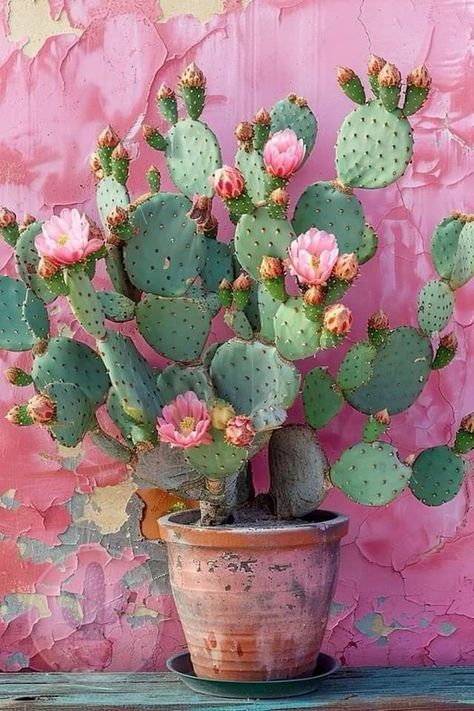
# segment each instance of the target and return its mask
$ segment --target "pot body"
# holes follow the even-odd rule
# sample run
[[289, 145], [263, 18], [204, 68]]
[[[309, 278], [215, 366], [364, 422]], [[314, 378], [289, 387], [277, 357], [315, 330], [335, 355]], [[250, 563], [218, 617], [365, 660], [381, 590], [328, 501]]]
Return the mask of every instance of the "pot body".
[[340, 540], [347, 532], [348, 518], [331, 512], [317, 510], [303, 523], [262, 526], [236, 527], [227, 526], [206, 528], [195, 525], [199, 518], [199, 511], [192, 510], [170, 514], [159, 520], [160, 533], [168, 548], [171, 586], [195, 671], [198, 677], [244, 681], [295, 678], [311, 674], [315, 667], [327, 622], [338, 571]]

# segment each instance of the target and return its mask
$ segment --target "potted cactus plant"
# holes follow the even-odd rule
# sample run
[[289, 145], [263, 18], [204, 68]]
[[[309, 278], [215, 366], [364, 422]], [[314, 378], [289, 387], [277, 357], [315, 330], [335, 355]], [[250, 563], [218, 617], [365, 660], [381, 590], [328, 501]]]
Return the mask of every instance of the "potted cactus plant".
[[[361, 79], [349, 68], [338, 68], [338, 83], [356, 106], [342, 123], [337, 139], [335, 177], [308, 185], [290, 214], [288, 183], [314, 149], [318, 121], [304, 99], [292, 94], [238, 126], [235, 165], [224, 166], [216, 136], [200, 119], [205, 103], [205, 75], [192, 63], [179, 78], [180, 112], [175, 91], [163, 85], [157, 95], [158, 109], [171, 126], [166, 135], [153, 126], [142, 127], [147, 145], [163, 154], [177, 192], [160, 191], [160, 172], [153, 166], [147, 173], [149, 192], [132, 200], [127, 187], [130, 155], [110, 126], [99, 135], [90, 166], [97, 179], [97, 206], [103, 227], [71, 208], [42, 222], [29, 217], [18, 225], [15, 214], [4, 207], [0, 215], [1, 234], [15, 252], [18, 279], [1, 275], [0, 346], [10, 351], [32, 351], [31, 369], [9, 368], [5, 375], [14, 386], [34, 388], [34, 395], [11, 408], [6, 417], [18, 426], [42, 425], [61, 446], [73, 447], [86, 437], [135, 472], [152, 469], [161, 487], [202, 499], [199, 510], [174, 511], [159, 521], [169, 551], [171, 582], [196, 674], [208, 678], [259, 680], [299, 677], [312, 673], [324, 633], [337, 572], [339, 544], [347, 529], [347, 517], [318, 509], [329, 486], [338, 486], [354, 501], [371, 506], [387, 504], [407, 487], [428, 506], [451, 500], [461, 486], [464, 470], [462, 455], [474, 447], [474, 414], [463, 419], [453, 444], [441, 443], [403, 462], [385, 437], [391, 418], [415, 402], [433, 370], [447, 366], [456, 352], [456, 336], [444, 332], [451, 318], [456, 291], [474, 275], [474, 224], [472, 216], [456, 214], [446, 218], [434, 231], [431, 254], [438, 277], [425, 284], [418, 297], [418, 323], [390, 328], [387, 315], [378, 310], [369, 320], [367, 338], [350, 346], [335, 377], [324, 366], [311, 369], [303, 379], [295, 363], [345, 342], [354, 317], [341, 300], [377, 250], [377, 237], [353, 188], [381, 189], [401, 177], [412, 157], [413, 139], [409, 116], [420, 109], [428, 96], [431, 81], [425, 66], [409, 73], [402, 102], [400, 71], [380, 57], [370, 57], [368, 71], [374, 98], [367, 100]], [[360, 439], [330, 465], [314, 433], [336, 416], [345, 402], [367, 416]], [[66, 300], [83, 330], [77, 339], [51, 333], [47, 307], [58, 299]], [[251, 458], [268, 445], [271, 490], [263, 496], [254, 497], [249, 474]], [[215, 196], [224, 202], [235, 229], [230, 244], [220, 240], [212, 203]], [[120, 324], [132, 322], [163, 366], [152, 367]], [[288, 409], [301, 394], [306, 423], [288, 424]], [[110, 290], [95, 289], [95, 270], [103, 259], [110, 281]], [[215, 318], [224, 322], [226, 337], [216, 341], [209, 337]]]

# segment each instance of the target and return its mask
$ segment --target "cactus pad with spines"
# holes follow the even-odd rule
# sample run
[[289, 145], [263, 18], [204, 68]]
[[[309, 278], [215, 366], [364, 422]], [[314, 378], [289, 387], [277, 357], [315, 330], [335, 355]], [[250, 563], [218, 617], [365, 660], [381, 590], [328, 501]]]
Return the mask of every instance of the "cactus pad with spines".
[[166, 158], [172, 180], [182, 193], [190, 198], [195, 194], [211, 196], [212, 192], [209, 180], [213, 173], [220, 167], [222, 163], [219, 145], [214, 134], [204, 123], [191, 119], [187, 119], [178, 122], [170, 129], [167, 135]]
[[[0, 280], [0, 347], [12, 351], [27, 351], [37, 342], [36, 330], [44, 331], [44, 324], [48, 322], [44, 303], [29, 290], [22, 281], [1, 275]], [[25, 317], [25, 306], [30, 319], [35, 319], [36, 323], [35, 331], [31, 328]], [[25, 305], [28, 297], [28, 306]]]
[[235, 245], [236, 255], [241, 266], [246, 271], [255, 279], [260, 281], [260, 274], [259, 269], [264, 256], [278, 257], [282, 259], [286, 259], [288, 248], [294, 236], [289, 223], [285, 220], [277, 220], [270, 217], [267, 210], [259, 207], [254, 214], [245, 214], [240, 218], [236, 228], [235, 237]]
[[110, 320], [118, 323], [132, 320], [135, 316], [136, 303], [119, 292], [103, 291], [98, 291], [97, 295], [105, 317]]
[[275, 344], [281, 355], [289, 360], [298, 360], [314, 355], [319, 348], [321, 332], [316, 323], [308, 319], [305, 314], [304, 301], [300, 298], [291, 297], [285, 302], [280, 305], [274, 317]]
[[370, 260], [375, 255], [378, 244], [378, 237], [374, 230], [369, 224], [365, 224], [361, 242], [355, 251], [359, 264], [363, 264]]
[[362, 244], [365, 225], [363, 208], [357, 197], [334, 187], [333, 182], [318, 182], [311, 185], [303, 192], [296, 205], [293, 221], [293, 228], [297, 234], [303, 233], [312, 227], [334, 234], [337, 240], [340, 253], [356, 252]]
[[468, 282], [474, 275], [474, 217], [472, 221], [465, 222], [460, 234], [456, 252], [456, 256], [450, 281], [450, 286], [454, 289], [459, 288]]
[[162, 406], [167, 404], [173, 400], [179, 395], [191, 390], [196, 394], [198, 398], [210, 404], [215, 397], [213, 391], [208, 374], [205, 369], [201, 366], [184, 367], [174, 363], [163, 370], [160, 374], [157, 380], [160, 402]]
[[234, 473], [239, 470], [244, 462], [248, 459], [249, 453], [247, 449], [229, 444], [225, 441], [223, 431], [213, 430], [213, 443], [187, 449], [185, 453], [185, 459], [194, 469], [210, 479], [219, 479], [224, 478]]
[[184, 294], [205, 265], [206, 259], [206, 237], [196, 233], [195, 224], [187, 215], [191, 207], [190, 201], [178, 194], [160, 193], [154, 195], [139, 205], [130, 218], [137, 232], [126, 244], [124, 251], [124, 262], [127, 273], [132, 283], [141, 290], [164, 296], [179, 296]]
[[52, 399], [56, 405], [55, 419], [49, 425], [49, 429], [56, 440], [61, 444], [67, 447], [73, 447], [80, 443], [86, 434], [92, 427], [95, 421], [95, 413], [93, 405], [79, 386], [73, 383], [61, 382], [54, 382], [47, 385], [44, 389], [44, 393]]
[[275, 341], [274, 318], [281, 304], [281, 302], [273, 298], [263, 283], [258, 284], [258, 301], [260, 328], [261, 337], [267, 341], [273, 342]]
[[300, 105], [295, 101], [290, 101], [287, 97], [277, 102], [271, 110], [271, 134], [289, 128], [294, 131], [299, 139], [302, 139], [306, 147], [305, 160], [308, 158], [313, 149], [316, 140], [317, 132], [317, 120], [314, 114], [307, 105]]
[[200, 273], [203, 287], [207, 290], [217, 292], [221, 281], [225, 279], [231, 282], [234, 280], [234, 268], [232, 251], [229, 245], [212, 238], [206, 238], [205, 243], [205, 262]]
[[424, 287], [420, 290], [418, 297], [418, 319], [421, 329], [427, 333], [432, 333], [441, 331], [449, 322], [453, 314], [454, 302], [454, 295], [452, 291], [445, 282], [438, 280], [434, 280], [426, 283]]
[[432, 235], [431, 248], [431, 252], [432, 260], [436, 270], [441, 278], [450, 281], [456, 259], [459, 237], [464, 225], [462, 221], [454, 216], [450, 216], [443, 219], [436, 227]]
[[125, 412], [122, 406], [120, 397], [115, 389], [111, 387], [107, 400], [107, 411], [111, 419], [118, 428], [126, 441], [134, 445], [144, 442], [152, 442], [156, 440], [156, 433], [154, 423], [150, 422], [145, 425], [140, 425]]
[[235, 335], [245, 340], [250, 340], [253, 335], [253, 329], [247, 317], [243, 311], [231, 310], [227, 310], [224, 315], [224, 321], [228, 327], [234, 331]]
[[413, 472], [410, 482], [410, 488], [413, 494], [423, 503], [430, 506], [439, 506], [451, 500], [460, 490], [464, 474], [464, 461], [447, 446], [436, 446], [423, 451], [417, 456], [412, 466]]
[[411, 159], [413, 147], [412, 129], [399, 108], [389, 113], [380, 101], [373, 100], [357, 108], [348, 115], [341, 126], [336, 143], [336, 160], [338, 179], [347, 187], [372, 188], [381, 188], [395, 182], [404, 172]]
[[340, 301], [345, 294], [349, 289], [352, 282], [332, 276], [328, 280], [326, 285], [324, 303], [326, 307]]
[[89, 400], [97, 407], [104, 402], [110, 386], [110, 382], [104, 364], [95, 351], [85, 344], [75, 340], [64, 337], [56, 337], [50, 339], [44, 352], [35, 356], [32, 368], [32, 377], [37, 390], [42, 391], [49, 382], [63, 382], [72, 383], [80, 387]]
[[377, 349], [369, 342], [363, 341], [353, 345], [346, 354], [341, 364], [337, 377], [338, 385], [344, 390], [351, 390], [367, 384], [370, 380], [373, 374], [372, 364], [377, 354]]
[[73, 269], [67, 269], [65, 272], [65, 281], [69, 291], [67, 297], [72, 310], [75, 316], [84, 329], [93, 336], [97, 338], [104, 338], [106, 334], [106, 329], [104, 323], [105, 315], [99, 298], [88, 277], [85, 272]]
[[411, 469], [399, 460], [397, 452], [390, 444], [379, 442], [369, 443], [361, 442], [344, 451], [339, 460], [334, 463], [331, 469], [331, 479], [333, 484], [343, 490], [348, 497], [358, 503], [371, 506], [377, 506], [387, 504], [398, 496], [408, 484], [411, 474]]
[[15, 260], [17, 271], [19, 275], [28, 287], [32, 289], [35, 294], [45, 302], [49, 303], [56, 298], [56, 294], [50, 291], [47, 286], [47, 282], [37, 274], [37, 269], [39, 262], [39, 256], [35, 246], [35, 237], [41, 233], [41, 223], [35, 222], [21, 233], [16, 243], [15, 252]]
[[241, 149], [237, 152], [235, 163], [242, 173], [245, 179], [246, 189], [252, 200], [255, 204], [261, 201], [265, 200], [267, 191], [267, 178], [261, 153], [255, 150], [247, 151]]
[[209, 333], [212, 319], [212, 315], [204, 299], [196, 299], [185, 297], [163, 297], [150, 294], [136, 306], [136, 318], [139, 331], [148, 343], [159, 353], [167, 358], [180, 362], [188, 362], [198, 358], [203, 349]]
[[372, 364], [373, 375], [367, 384], [350, 391], [345, 391], [345, 398], [353, 407], [366, 414], [374, 414], [379, 411], [387, 408], [390, 414], [396, 414], [406, 409], [417, 399], [427, 380], [431, 371], [432, 353], [431, 343], [428, 337], [419, 333], [415, 328], [408, 326], [402, 326], [388, 333], [385, 343], [381, 345]]
[[305, 378], [303, 388], [303, 402], [305, 418], [309, 425], [315, 429], [323, 427], [334, 417], [338, 414], [344, 403], [344, 399], [341, 393], [340, 388], [325, 368], [319, 367], [309, 372]]
[[107, 216], [117, 207], [127, 208], [130, 202], [129, 194], [125, 186], [120, 183], [112, 176], [106, 176], [99, 181], [96, 192], [96, 197], [97, 207], [100, 215], [101, 221], [105, 229], [108, 229], [107, 220]]
[[47, 311], [44, 306], [44, 302], [39, 298], [35, 294], [32, 290], [27, 289], [26, 296], [22, 306], [22, 310], [23, 318], [26, 322], [30, 330], [37, 339], [46, 339], [49, 334], [49, 323]]

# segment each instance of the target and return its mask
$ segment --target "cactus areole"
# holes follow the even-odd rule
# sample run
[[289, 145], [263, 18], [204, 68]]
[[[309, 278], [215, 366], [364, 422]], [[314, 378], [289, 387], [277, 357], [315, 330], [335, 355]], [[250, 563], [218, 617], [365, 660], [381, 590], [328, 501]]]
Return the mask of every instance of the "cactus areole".
[[[474, 415], [467, 412], [452, 439], [402, 461], [387, 431], [395, 416], [415, 403], [433, 371], [447, 366], [456, 355], [457, 339], [451, 322], [457, 290], [474, 276], [474, 216], [459, 212], [445, 218], [435, 230], [432, 241], [433, 275], [418, 295], [418, 323], [390, 327], [389, 318], [374, 302], [366, 338], [347, 349], [338, 374], [319, 366], [301, 376], [296, 362], [343, 344], [358, 319], [342, 301], [349, 288], [361, 288], [365, 263], [376, 254], [378, 239], [353, 188], [380, 189], [400, 179], [411, 160], [414, 142], [409, 118], [427, 101], [431, 82], [426, 66], [412, 69], [404, 89], [399, 68], [374, 54], [368, 62], [368, 83], [374, 95], [368, 98], [362, 80], [348, 67], [339, 67], [338, 84], [355, 106], [343, 122], [336, 141], [335, 170], [326, 180], [309, 184], [294, 205], [290, 183], [297, 170], [312, 178], [305, 162], [314, 147], [318, 123], [306, 99], [293, 93], [237, 126], [236, 158], [225, 166], [217, 138], [204, 120], [207, 81], [195, 63], [182, 70], [176, 88], [161, 86], [156, 102], [167, 132], [144, 125], [143, 151], [160, 151], [177, 191], [161, 192], [159, 171], [152, 166], [145, 177], [151, 191], [132, 198], [127, 184], [136, 178], [130, 151], [110, 125], [100, 132], [89, 163], [97, 184], [97, 209], [102, 228], [72, 205], [42, 222], [30, 216], [19, 223], [12, 209], [0, 209], [0, 234], [14, 252], [18, 278], [0, 275], [0, 347], [8, 351], [32, 351], [30, 372], [10, 366], [5, 376], [14, 387], [30, 389], [23, 398], [20, 390], [5, 415], [10, 426], [46, 428], [58, 446], [74, 447], [87, 437], [134, 472], [149, 461], [174, 461], [179, 477], [162, 476], [163, 486], [183, 495], [187, 479], [200, 482], [201, 513], [166, 519], [161, 529], [169, 543], [183, 524], [200, 534], [190, 535], [190, 548], [211, 546], [212, 531], [225, 531], [223, 541], [251, 559], [256, 553], [241, 532], [250, 511], [278, 530], [287, 519], [288, 532], [260, 539], [262, 546], [283, 546], [288, 566], [296, 559], [291, 550], [299, 536], [315, 566], [328, 564], [313, 548], [321, 543], [336, 547], [348, 524], [344, 517], [315, 515], [329, 487], [337, 486], [352, 500], [371, 507], [388, 503], [407, 489], [427, 506], [443, 504], [459, 492], [465, 468], [462, 456], [474, 447]], [[359, 438], [330, 465], [315, 434], [346, 406], [367, 415]], [[266, 496], [252, 497], [250, 462], [259, 451], [269, 446], [270, 490]], [[49, 312], [61, 295], [81, 327], [72, 340], [51, 330]], [[246, 678], [266, 678], [309, 673], [308, 657], [295, 663], [251, 668]], [[212, 597], [217, 608], [253, 584], [253, 577], [227, 575], [225, 594]], [[221, 200], [235, 229], [232, 242], [221, 240], [212, 204]], [[302, 396], [305, 423], [287, 423], [288, 409]], [[304, 615], [322, 615], [315, 639], [320, 640], [327, 614], [308, 602]], [[96, 268], [103, 259], [110, 284], [98, 290]], [[275, 589], [282, 611], [288, 603], [285, 591], [263, 576], [260, 581]], [[215, 343], [216, 319], [234, 332]], [[97, 409], [105, 407], [116, 430], [108, 433]], [[140, 351], [144, 340], [156, 354], [152, 367]], [[195, 653], [194, 662], [204, 675], [217, 673]], [[331, 599], [333, 572], [323, 590], [310, 592]], [[183, 599], [181, 573], [174, 571], [175, 593]], [[295, 567], [293, 583], [311, 577]], [[233, 644], [230, 633], [210, 646]], [[139, 340], [116, 327], [124, 321]], [[179, 606], [185, 618], [194, 603]], [[233, 619], [247, 617], [243, 608]]]

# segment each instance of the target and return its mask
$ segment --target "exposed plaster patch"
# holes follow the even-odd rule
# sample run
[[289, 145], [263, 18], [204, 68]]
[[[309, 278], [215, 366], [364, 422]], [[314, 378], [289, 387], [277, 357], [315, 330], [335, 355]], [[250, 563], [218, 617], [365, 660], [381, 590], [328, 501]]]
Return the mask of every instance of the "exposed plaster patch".
[[96, 489], [89, 497], [84, 507], [82, 517], [76, 522], [81, 523], [85, 521], [95, 523], [102, 534], [109, 534], [118, 532], [128, 518], [126, 510], [127, 505], [131, 497], [135, 492], [137, 488], [136, 484], [132, 480], [128, 480], [114, 486], [108, 486]]
[[[201, 21], [206, 21], [214, 14], [224, 11], [229, 4], [226, 0], [160, 0], [160, 4], [162, 12], [161, 20], [164, 21], [173, 16], [187, 14], [193, 15]], [[241, 0], [242, 7], [246, 7], [251, 0]]]
[[70, 25], [65, 13], [61, 12], [55, 21], [51, 16], [48, 0], [8, 0], [8, 12], [9, 38], [14, 41], [23, 41], [28, 38], [22, 47], [22, 52], [31, 57], [36, 56], [46, 40], [51, 37], [62, 34], [73, 34], [80, 36], [82, 31]]

